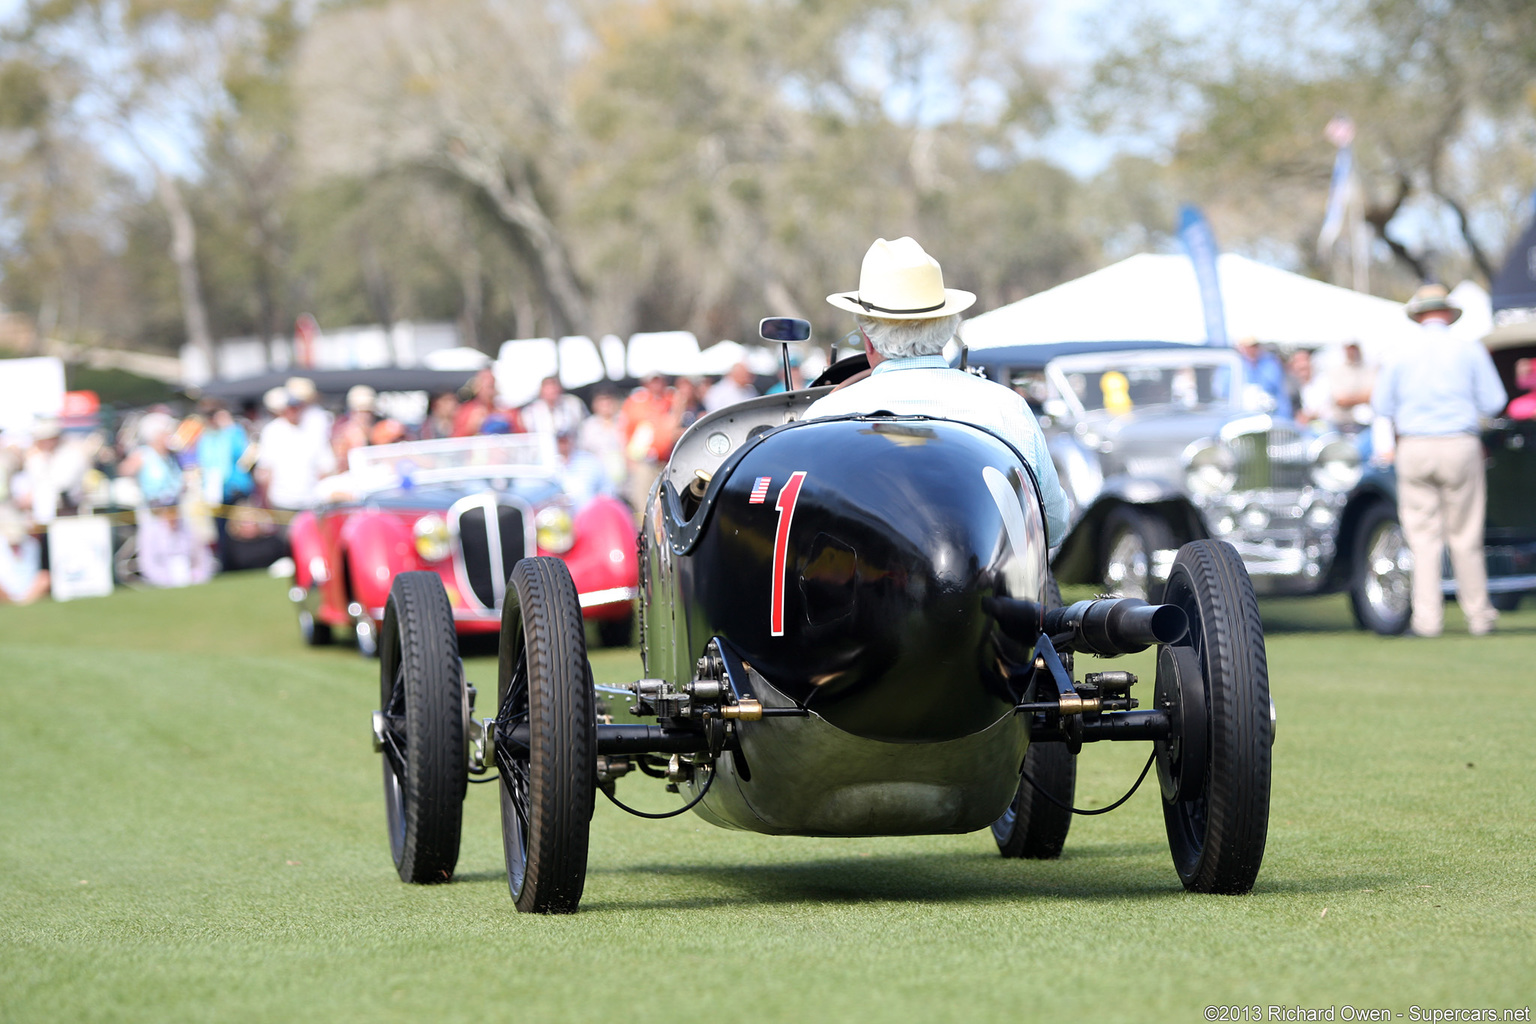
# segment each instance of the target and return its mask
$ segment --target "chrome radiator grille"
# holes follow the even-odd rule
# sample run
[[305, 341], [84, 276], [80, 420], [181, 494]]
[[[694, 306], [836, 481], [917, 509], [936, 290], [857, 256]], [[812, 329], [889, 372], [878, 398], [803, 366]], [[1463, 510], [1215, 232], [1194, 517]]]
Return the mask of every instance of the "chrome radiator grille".
[[455, 507], [455, 517], [449, 526], [456, 539], [456, 554], [471, 595], [484, 608], [491, 609], [499, 607], [511, 569], [525, 554], [525, 523], [522, 511], [514, 506], [499, 504], [487, 498], [473, 503], [461, 503]]
[[1237, 458], [1237, 482], [1234, 489], [1247, 490], [1274, 488], [1300, 488], [1308, 482], [1308, 463], [1306, 442], [1295, 428], [1277, 426], [1264, 431], [1240, 435], [1231, 439], [1231, 447]]

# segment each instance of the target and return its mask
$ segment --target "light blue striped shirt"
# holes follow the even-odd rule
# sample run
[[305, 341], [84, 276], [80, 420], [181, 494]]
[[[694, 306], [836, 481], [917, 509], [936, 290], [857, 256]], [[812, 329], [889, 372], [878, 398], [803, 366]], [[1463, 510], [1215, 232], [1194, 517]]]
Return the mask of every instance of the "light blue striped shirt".
[[951, 367], [942, 355], [930, 355], [884, 360], [875, 367], [870, 377], [816, 400], [806, 411], [805, 419], [884, 411], [900, 414], [925, 415], [968, 423], [994, 431], [1017, 447], [1034, 472], [1042, 493], [1049, 541], [1059, 545], [1068, 530], [1068, 505], [1040, 428], [1026, 401], [1007, 387]]
[[1391, 419], [1399, 436], [1441, 436], [1479, 433], [1479, 418], [1496, 416], [1503, 408], [1508, 397], [1486, 349], [1476, 341], [1454, 337], [1444, 324], [1430, 322], [1422, 325], [1421, 335], [1379, 373], [1372, 395], [1372, 407], [1378, 415]]

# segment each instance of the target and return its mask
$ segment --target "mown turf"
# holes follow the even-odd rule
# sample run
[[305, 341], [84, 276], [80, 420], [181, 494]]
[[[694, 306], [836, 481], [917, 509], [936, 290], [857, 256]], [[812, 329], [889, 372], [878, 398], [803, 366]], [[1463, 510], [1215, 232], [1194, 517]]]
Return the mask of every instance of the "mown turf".
[[[279, 582], [250, 574], [182, 592], [123, 592], [104, 600], [0, 610], [0, 1020], [875, 1020], [1203, 1020], [1207, 1004], [1390, 1007], [1522, 1007], [1536, 1000], [1536, 609], [1506, 616], [1500, 636], [1386, 640], [1354, 633], [1338, 598], [1265, 605], [1278, 731], [1269, 851], [1254, 894], [1237, 898], [1186, 895], [1171, 868], [1153, 783], [1112, 815], [1077, 819], [1060, 862], [1003, 862], [988, 836], [846, 840], [770, 838], [715, 829], [694, 818], [641, 822], [598, 802], [585, 900], [574, 918], [518, 916], [505, 890], [494, 787], [470, 787], [458, 882], [426, 888], [400, 884], [388, 856], [377, 760], [368, 741], [377, 667], [346, 648], [303, 649]], [[1120, 794], [1145, 759], [1144, 745], [1097, 746], [1083, 756], [1078, 803], [1101, 806]], [[595, 657], [599, 681], [633, 678], [639, 660], [625, 651]], [[649, 782], [625, 780], [623, 795], [654, 810], [673, 800]], [[494, 693], [494, 661], [471, 658], [470, 678]]]

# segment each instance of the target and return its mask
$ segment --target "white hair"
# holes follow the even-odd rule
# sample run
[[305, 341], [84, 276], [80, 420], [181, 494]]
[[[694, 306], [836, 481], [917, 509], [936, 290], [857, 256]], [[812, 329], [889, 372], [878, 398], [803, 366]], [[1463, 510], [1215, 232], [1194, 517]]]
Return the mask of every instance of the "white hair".
[[918, 319], [891, 319], [860, 315], [856, 317], [858, 324], [877, 352], [883, 357], [889, 359], [938, 354], [957, 332], [961, 319], [957, 313], [946, 317]]
[[152, 444], [170, 434], [176, 425], [174, 419], [165, 413], [152, 412], [143, 416], [139, 422], [137, 430], [141, 441], [146, 444]]

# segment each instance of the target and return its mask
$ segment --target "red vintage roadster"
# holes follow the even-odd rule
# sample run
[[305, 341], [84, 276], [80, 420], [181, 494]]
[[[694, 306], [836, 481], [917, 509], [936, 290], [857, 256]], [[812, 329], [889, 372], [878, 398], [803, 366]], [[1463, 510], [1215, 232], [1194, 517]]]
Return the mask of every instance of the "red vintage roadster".
[[573, 497], [552, 440], [538, 435], [490, 435], [365, 447], [351, 452], [349, 471], [332, 485], [333, 500], [294, 518], [289, 535], [296, 572], [289, 596], [297, 607], [301, 635], [310, 645], [327, 644], [338, 630], [353, 632], [364, 655], [376, 654], [378, 630], [394, 579], [399, 573], [427, 569], [442, 578], [458, 634], [499, 633], [506, 582], [514, 565], [525, 556], [559, 556], [576, 581], [583, 618], [593, 620], [604, 645], [627, 644], [632, 631], [638, 574], [635, 520], [625, 503], [602, 494], [580, 503]]

